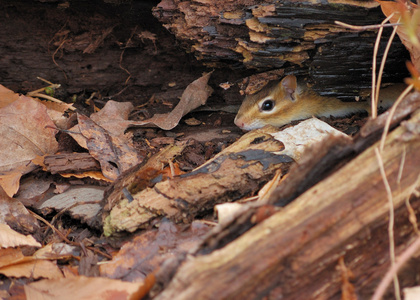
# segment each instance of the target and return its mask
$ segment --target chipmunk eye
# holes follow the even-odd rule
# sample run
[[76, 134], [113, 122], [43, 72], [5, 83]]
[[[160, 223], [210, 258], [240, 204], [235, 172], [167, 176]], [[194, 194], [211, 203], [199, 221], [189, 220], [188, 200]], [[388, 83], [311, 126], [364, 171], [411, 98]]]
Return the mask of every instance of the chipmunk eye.
[[268, 99], [264, 101], [261, 105], [261, 110], [264, 111], [271, 111], [274, 107], [274, 101], [272, 99]]

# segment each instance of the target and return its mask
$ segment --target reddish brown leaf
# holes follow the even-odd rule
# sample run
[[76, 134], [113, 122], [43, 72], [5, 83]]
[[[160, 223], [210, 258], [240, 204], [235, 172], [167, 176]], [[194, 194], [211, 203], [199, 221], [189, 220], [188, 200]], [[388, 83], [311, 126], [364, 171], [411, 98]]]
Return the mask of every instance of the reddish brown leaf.
[[339, 259], [339, 263], [338, 267], [340, 271], [342, 280], [342, 288], [341, 286], [342, 295], [341, 299], [344, 300], [357, 300], [358, 298], [355, 292], [355, 290], [354, 285], [349, 281], [354, 280], [354, 276], [352, 271], [345, 265], [344, 259], [345, 258], [341, 257]]
[[383, 1], [377, 0], [380, 4], [383, 12], [386, 17], [390, 16], [393, 13], [395, 13], [393, 17], [390, 20], [391, 23], [398, 23], [400, 16], [404, 25], [398, 26], [397, 33], [405, 47], [406, 47], [410, 54], [412, 63], [413, 63], [417, 70], [420, 70], [420, 48], [415, 45], [415, 40], [413, 40], [413, 35], [416, 35], [417, 41], [420, 39], [420, 24], [416, 20], [419, 15], [418, 9], [416, 4], [407, 1], [406, 4], [410, 3], [411, 7], [409, 8], [404, 5], [400, 2], [387, 1]]
[[413, 84], [414, 88], [419, 91], [420, 89], [420, 73], [414, 66], [411, 62], [406, 62], [407, 68], [412, 76], [411, 78], [406, 78], [405, 80], [406, 84], [410, 85]]

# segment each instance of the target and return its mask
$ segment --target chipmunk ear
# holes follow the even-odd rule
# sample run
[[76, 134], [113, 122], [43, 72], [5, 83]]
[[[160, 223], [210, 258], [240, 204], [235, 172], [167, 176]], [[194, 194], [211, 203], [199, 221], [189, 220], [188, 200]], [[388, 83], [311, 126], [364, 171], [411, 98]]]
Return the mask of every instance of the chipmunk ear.
[[297, 80], [295, 76], [293, 75], [289, 75], [282, 79], [280, 83], [281, 87], [285, 94], [285, 97], [290, 100], [293, 101], [295, 100], [295, 93], [297, 86]]

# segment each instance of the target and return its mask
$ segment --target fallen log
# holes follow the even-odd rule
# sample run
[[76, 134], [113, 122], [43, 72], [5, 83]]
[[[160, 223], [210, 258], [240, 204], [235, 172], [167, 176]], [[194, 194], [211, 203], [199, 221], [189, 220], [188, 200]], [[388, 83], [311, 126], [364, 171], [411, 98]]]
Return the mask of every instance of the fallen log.
[[[260, 1], [256, 0], [228, 1], [198, 1], [162, 0], [154, 10], [154, 14], [165, 27], [172, 32], [185, 48], [210, 66], [222, 65], [227, 62], [229, 67], [255, 69], [259, 71], [280, 70], [298, 75], [305, 75], [311, 77], [313, 88], [322, 94], [354, 99], [354, 90], [370, 87], [373, 47], [376, 37], [376, 31], [357, 32], [335, 24], [338, 21], [354, 25], [365, 25], [380, 24], [384, 18], [378, 3], [372, 0], [366, 1], [343, 0], [339, 1]], [[404, 64], [409, 55], [399, 41], [395, 41], [388, 57], [384, 75], [384, 81], [396, 82], [405, 75]], [[383, 39], [380, 48], [378, 62], [380, 61], [387, 39]], [[388, 27], [384, 35], [389, 36], [390, 32]]]
[[[388, 216], [390, 202], [395, 210], [394, 238], [397, 255], [403, 251], [417, 235], [410, 220], [415, 220], [415, 215], [406, 208], [407, 202], [419, 217], [420, 198], [414, 194], [420, 183], [420, 109], [417, 101], [417, 109], [410, 118], [388, 135], [383, 151], [379, 151], [379, 141], [373, 144], [341, 168], [314, 186], [308, 189], [290, 204], [261, 222], [239, 237], [215, 251], [206, 251], [207, 242], [186, 259], [181, 259], [180, 266], [172, 266], [171, 272], [163, 268], [162, 272], [176, 274], [162, 292], [154, 291], [155, 299], [260, 299], [267, 296], [271, 299], [340, 299], [341, 292], [346, 293], [353, 286], [356, 294], [365, 299], [371, 296], [380, 279], [389, 267]], [[415, 270], [408, 268], [403, 275], [403, 286], [415, 285]], [[352, 272], [355, 276], [350, 284], [346, 272]], [[386, 192], [389, 185], [392, 196]], [[383, 166], [385, 176], [380, 175]], [[341, 290], [345, 284], [347, 290]]]

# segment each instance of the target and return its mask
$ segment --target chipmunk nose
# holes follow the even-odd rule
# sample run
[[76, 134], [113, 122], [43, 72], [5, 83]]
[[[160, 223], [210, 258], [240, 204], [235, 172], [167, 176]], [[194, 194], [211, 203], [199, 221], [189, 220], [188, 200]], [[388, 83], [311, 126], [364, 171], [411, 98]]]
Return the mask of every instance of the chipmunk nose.
[[239, 119], [241, 118], [235, 117], [234, 123], [236, 123], [234, 124], [240, 128], [243, 128], [244, 126], [244, 122]]

